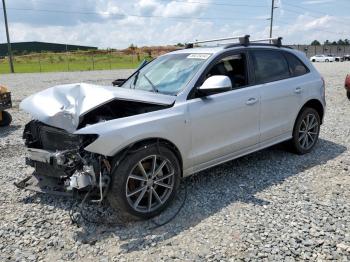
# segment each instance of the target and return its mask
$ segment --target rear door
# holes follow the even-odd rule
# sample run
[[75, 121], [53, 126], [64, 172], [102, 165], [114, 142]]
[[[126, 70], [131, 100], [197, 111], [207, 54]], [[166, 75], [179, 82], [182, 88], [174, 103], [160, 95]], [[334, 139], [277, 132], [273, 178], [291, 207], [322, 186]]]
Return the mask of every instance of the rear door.
[[287, 60], [284, 55], [283, 51], [272, 49], [256, 49], [250, 51], [252, 62], [254, 69], [255, 83], [260, 87], [261, 99], [260, 122], [260, 143], [267, 143], [272, 142], [287, 135], [293, 129], [295, 115], [299, 109], [302, 102], [302, 87], [299, 85], [300, 81], [293, 79], [289, 67]]

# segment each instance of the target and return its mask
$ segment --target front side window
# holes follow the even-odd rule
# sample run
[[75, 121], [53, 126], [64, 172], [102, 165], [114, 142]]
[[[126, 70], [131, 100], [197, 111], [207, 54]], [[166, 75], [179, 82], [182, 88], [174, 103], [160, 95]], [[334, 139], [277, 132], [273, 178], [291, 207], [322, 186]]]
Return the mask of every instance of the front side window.
[[125, 82], [121, 87], [123, 88], [138, 89], [153, 92], [157, 92], [172, 95], [177, 95], [186, 85], [190, 81], [194, 75], [210, 56], [210, 54], [198, 54], [182, 53], [180, 54], [172, 54], [160, 57], [156, 59], [144, 67]]
[[218, 75], [222, 75], [227, 76], [230, 78], [232, 85], [233, 89], [242, 87], [247, 85], [248, 83], [246, 68], [246, 58], [245, 54], [241, 53], [243, 54], [238, 54], [230, 55], [218, 61], [210, 70], [206, 75], [206, 79], [210, 77], [211, 76]]
[[305, 65], [294, 55], [290, 53], [286, 52], [285, 51], [285, 56], [288, 62], [292, 76], [296, 77], [299, 76], [303, 75], [309, 72], [309, 71]]
[[286, 60], [282, 53], [278, 51], [268, 50], [252, 50], [252, 58], [254, 66], [255, 80], [256, 84], [260, 84], [275, 81], [284, 79], [290, 77], [289, 67]]

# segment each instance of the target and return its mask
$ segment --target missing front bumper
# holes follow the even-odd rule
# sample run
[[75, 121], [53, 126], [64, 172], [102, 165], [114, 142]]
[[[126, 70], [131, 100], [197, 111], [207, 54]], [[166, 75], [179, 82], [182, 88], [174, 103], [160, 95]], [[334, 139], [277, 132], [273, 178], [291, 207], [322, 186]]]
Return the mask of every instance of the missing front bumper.
[[36, 192], [43, 193], [51, 194], [61, 196], [66, 196], [70, 197], [74, 196], [72, 191], [65, 191], [64, 183], [60, 179], [52, 177], [40, 175], [34, 172], [33, 174], [18, 182], [13, 183], [17, 188]]
[[27, 151], [26, 163], [35, 168], [35, 170], [32, 175], [15, 184], [19, 188], [44, 193], [68, 196], [72, 196], [72, 192], [76, 190], [81, 190], [83, 191], [97, 186], [96, 173], [92, 164], [88, 164], [87, 160], [82, 159], [77, 150], [69, 150], [52, 152], [48, 150], [33, 148], [28, 148]]

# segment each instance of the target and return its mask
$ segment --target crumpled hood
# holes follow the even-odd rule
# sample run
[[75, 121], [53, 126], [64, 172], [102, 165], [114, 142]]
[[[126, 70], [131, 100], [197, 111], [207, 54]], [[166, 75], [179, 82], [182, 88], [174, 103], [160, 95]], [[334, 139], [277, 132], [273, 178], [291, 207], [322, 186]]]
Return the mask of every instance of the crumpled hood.
[[78, 83], [74, 84], [60, 85], [42, 91], [30, 96], [22, 101], [20, 104], [20, 108], [30, 114], [33, 118], [42, 122], [48, 125], [63, 129], [72, 133], [76, 130], [79, 124], [80, 117], [91, 110], [96, 108], [114, 99], [126, 100], [144, 102], [165, 105], [170, 105], [174, 103], [176, 97], [162, 94], [145, 91], [107, 86], [101, 86], [83, 83]]

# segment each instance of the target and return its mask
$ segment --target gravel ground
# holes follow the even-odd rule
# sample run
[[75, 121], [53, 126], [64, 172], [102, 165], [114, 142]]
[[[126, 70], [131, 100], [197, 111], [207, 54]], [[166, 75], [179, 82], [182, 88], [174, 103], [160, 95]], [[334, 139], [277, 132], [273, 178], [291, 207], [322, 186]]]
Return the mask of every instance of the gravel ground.
[[[350, 144], [350, 102], [346, 99], [343, 84], [346, 73], [350, 72], [350, 63], [326, 63], [316, 65], [325, 78], [327, 87], [327, 114], [321, 130], [320, 141], [313, 152], [304, 156], [298, 156], [287, 152], [278, 146], [264, 150], [210, 169], [184, 180], [182, 184], [188, 189], [186, 204], [177, 217], [167, 225], [153, 230], [151, 221], [128, 222], [123, 225], [109, 225], [80, 222], [79, 226], [72, 224], [68, 212], [77, 201], [18, 190], [13, 186], [13, 182], [22, 178], [31, 170], [24, 165], [24, 150], [21, 135], [23, 126], [30, 118], [18, 109], [19, 102], [27, 95], [56, 84], [84, 81], [101, 84], [108, 84], [114, 79], [127, 75], [130, 71], [112, 71], [1, 75], [0, 82], [10, 87], [14, 97], [14, 108], [10, 110], [14, 120], [12, 126], [0, 129], [0, 240], [0, 261], [52, 261], [56, 260], [113, 261], [145, 260], [149, 261], [172, 260], [206, 260], [219, 261], [253, 260], [286, 261], [303, 260], [324, 261], [335, 260], [350, 261], [350, 161], [348, 148]], [[89, 205], [86, 209], [90, 219], [101, 221], [101, 216], [109, 220], [117, 219], [108, 207]], [[185, 191], [183, 188], [172, 208], [161, 215], [156, 221], [164, 221], [181, 203]]]

